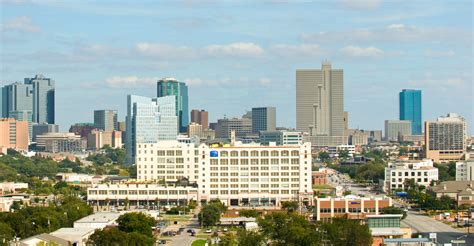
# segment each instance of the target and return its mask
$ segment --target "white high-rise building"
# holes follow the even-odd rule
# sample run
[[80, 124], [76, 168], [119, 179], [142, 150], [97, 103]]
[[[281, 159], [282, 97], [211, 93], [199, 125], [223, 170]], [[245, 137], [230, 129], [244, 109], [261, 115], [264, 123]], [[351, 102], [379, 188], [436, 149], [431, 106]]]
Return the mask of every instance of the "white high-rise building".
[[126, 136], [126, 154], [127, 163], [130, 164], [135, 163], [136, 151], [137, 144], [142, 143], [154, 143], [166, 140], [176, 140], [177, 137], [178, 127], [176, 112], [175, 96], [167, 96], [156, 98], [150, 98], [132, 95], [128, 95], [127, 106], [127, 112], [126, 123], [127, 127]]
[[255, 144], [242, 144], [238, 142], [233, 145], [219, 145], [209, 146], [204, 144], [198, 145], [174, 142], [160, 142], [151, 144], [137, 144], [137, 178], [142, 181], [159, 181], [172, 182], [185, 178], [192, 182], [197, 183], [200, 200], [220, 199], [226, 204], [232, 206], [278, 206], [281, 201], [292, 200], [305, 201], [312, 204], [311, 165], [311, 143], [288, 146], [262, 146]]

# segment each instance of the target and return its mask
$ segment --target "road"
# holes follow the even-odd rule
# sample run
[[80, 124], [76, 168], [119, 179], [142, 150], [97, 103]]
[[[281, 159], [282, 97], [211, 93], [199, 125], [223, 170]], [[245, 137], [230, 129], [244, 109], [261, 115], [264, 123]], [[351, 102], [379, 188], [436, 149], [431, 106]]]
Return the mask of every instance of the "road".
[[192, 237], [190, 233], [186, 233], [189, 228], [196, 230], [196, 235], [199, 231], [199, 224], [197, 218], [192, 218], [188, 223], [184, 222], [181, 226], [185, 227], [186, 229], [179, 235], [174, 236], [170, 242], [166, 245], [175, 246], [186, 246], [191, 245], [194, 240], [196, 240], [196, 237]]

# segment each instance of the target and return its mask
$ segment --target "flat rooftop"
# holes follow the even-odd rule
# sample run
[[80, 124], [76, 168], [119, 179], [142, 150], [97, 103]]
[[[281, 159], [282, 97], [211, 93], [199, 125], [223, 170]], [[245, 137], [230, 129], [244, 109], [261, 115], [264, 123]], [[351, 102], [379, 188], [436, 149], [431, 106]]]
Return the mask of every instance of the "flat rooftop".
[[119, 218], [121, 214], [118, 212], [99, 212], [85, 217], [74, 222], [75, 223], [105, 223], [112, 222]]

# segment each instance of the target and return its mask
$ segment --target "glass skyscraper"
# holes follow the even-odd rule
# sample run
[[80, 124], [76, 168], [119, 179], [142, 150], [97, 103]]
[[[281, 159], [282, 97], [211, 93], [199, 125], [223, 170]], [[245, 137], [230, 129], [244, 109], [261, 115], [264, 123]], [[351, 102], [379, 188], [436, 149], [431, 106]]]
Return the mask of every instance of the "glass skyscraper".
[[118, 130], [117, 110], [95, 110], [94, 113], [94, 127], [100, 130], [107, 131], [111, 131]]
[[184, 82], [180, 82], [174, 78], [163, 78], [157, 82], [157, 97], [171, 96], [175, 95], [176, 115], [178, 119], [179, 132], [186, 132], [187, 127], [189, 123], [188, 100], [188, 87]]
[[49, 78], [46, 78], [42, 75], [37, 75], [33, 78], [24, 78], [24, 85], [30, 85], [32, 89], [33, 99], [33, 122], [40, 123], [44, 123], [55, 124], [55, 81]]
[[136, 149], [137, 144], [155, 143], [159, 141], [168, 140], [176, 140], [178, 131], [178, 118], [176, 115], [175, 96], [168, 96], [157, 98], [151, 98], [133, 95], [128, 95], [127, 99], [126, 134], [126, 160], [127, 164], [131, 164], [135, 163]]
[[422, 94], [421, 90], [417, 90], [403, 89], [399, 94], [399, 120], [407, 120], [411, 121], [412, 135], [422, 135]]

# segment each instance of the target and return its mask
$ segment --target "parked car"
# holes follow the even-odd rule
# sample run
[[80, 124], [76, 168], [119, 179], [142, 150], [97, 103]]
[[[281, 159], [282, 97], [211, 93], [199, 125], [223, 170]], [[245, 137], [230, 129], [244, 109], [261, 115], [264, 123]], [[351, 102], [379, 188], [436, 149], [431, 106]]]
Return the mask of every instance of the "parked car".
[[208, 229], [204, 232], [208, 233], [212, 233], [212, 230], [210, 229]]

